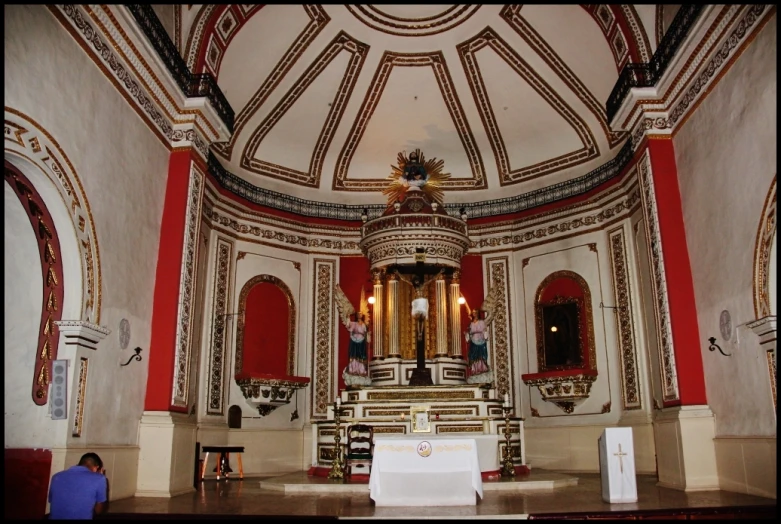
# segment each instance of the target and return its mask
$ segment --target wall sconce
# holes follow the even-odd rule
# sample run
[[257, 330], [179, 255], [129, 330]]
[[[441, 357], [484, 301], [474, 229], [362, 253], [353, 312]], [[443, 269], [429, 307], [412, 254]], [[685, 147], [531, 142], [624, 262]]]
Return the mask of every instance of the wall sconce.
[[137, 347], [133, 350], [135, 351], [135, 355], [132, 355], [129, 359], [125, 364], [121, 364], [120, 366], [126, 366], [133, 360], [141, 361], [142, 359], [140, 353], [143, 349], [141, 347]]
[[728, 354], [723, 351], [720, 346], [716, 344], [716, 339], [715, 337], [711, 337], [707, 340], [710, 342], [709, 351], [714, 352], [712, 351], [718, 350], [722, 355], [727, 356], [731, 356], [731, 354]]

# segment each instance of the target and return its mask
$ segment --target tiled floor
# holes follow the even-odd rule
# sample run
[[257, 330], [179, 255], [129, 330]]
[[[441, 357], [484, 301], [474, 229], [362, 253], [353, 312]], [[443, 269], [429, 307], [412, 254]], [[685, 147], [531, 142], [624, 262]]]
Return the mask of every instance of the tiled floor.
[[[582, 513], [601, 514], [612, 512], [637, 512], [694, 508], [765, 507], [774, 514], [777, 500], [725, 491], [684, 492], [656, 486], [656, 476], [638, 475], [638, 503], [609, 504], [602, 501], [599, 475], [595, 473], [566, 475], [558, 474], [560, 478], [577, 477], [577, 484], [551, 489], [525, 491], [521, 490], [491, 489], [490, 482], [484, 482], [484, 497], [474, 506], [438, 507], [376, 507], [370, 499], [367, 486], [365, 493], [355, 493], [345, 487], [338, 487], [342, 492], [290, 493], [262, 488], [260, 483], [271, 479], [252, 479], [221, 481], [205, 480], [196, 492], [168, 499], [135, 497], [111, 502], [108, 517], [136, 517], [158, 515], [203, 517], [207, 515], [232, 517], [255, 515], [262, 516], [361, 518], [520, 518], [569, 513]], [[287, 482], [324, 486], [335, 482], [324, 478], [308, 477], [304, 472], [288, 478]], [[535, 470], [527, 479], [541, 478], [552, 473]], [[516, 482], [524, 482], [521, 476]]]

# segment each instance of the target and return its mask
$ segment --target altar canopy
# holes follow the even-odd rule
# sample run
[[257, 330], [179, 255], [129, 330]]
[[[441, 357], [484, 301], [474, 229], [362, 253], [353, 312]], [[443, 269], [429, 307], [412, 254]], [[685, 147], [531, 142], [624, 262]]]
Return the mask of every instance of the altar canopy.
[[370, 495], [378, 506], [423, 506], [476, 505], [478, 494], [482, 499], [483, 493], [476, 443], [474, 439], [448, 439], [438, 440], [424, 437], [401, 439], [376, 439], [372, 466], [369, 483]]
[[606, 428], [599, 439], [599, 449], [602, 495], [603, 501], [611, 503], [628, 503], [637, 502], [637, 489], [632, 428]]

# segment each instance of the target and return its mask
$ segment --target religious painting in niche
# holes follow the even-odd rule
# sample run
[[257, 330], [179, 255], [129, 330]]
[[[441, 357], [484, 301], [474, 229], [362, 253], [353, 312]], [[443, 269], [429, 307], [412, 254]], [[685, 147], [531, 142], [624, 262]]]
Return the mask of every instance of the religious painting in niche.
[[537, 289], [535, 304], [535, 320], [538, 370], [542, 373], [551, 371], [596, 369], [596, 361], [590, 291], [584, 279], [576, 273], [569, 271], [557, 271], [547, 276]]
[[570, 301], [562, 300], [561, 302], [540, 306], [543, 325], [544, 338], [543, 359], [545, 370], [553, 369], [580, 368], [583, 364], [583, 358], [580, 341], [579, 305], [577, 301]]

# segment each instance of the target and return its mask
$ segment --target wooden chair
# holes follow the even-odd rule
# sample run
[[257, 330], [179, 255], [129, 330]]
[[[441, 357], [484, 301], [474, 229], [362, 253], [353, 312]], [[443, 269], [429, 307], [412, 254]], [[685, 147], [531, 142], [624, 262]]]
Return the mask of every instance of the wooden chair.
[[347, 427], [347, 443], [345, 455], [345, 472], [348, 477], [354, 474], [369, 475], [371, 467], [374, 446], [372, 426], [364, 424], [354, 424]]

